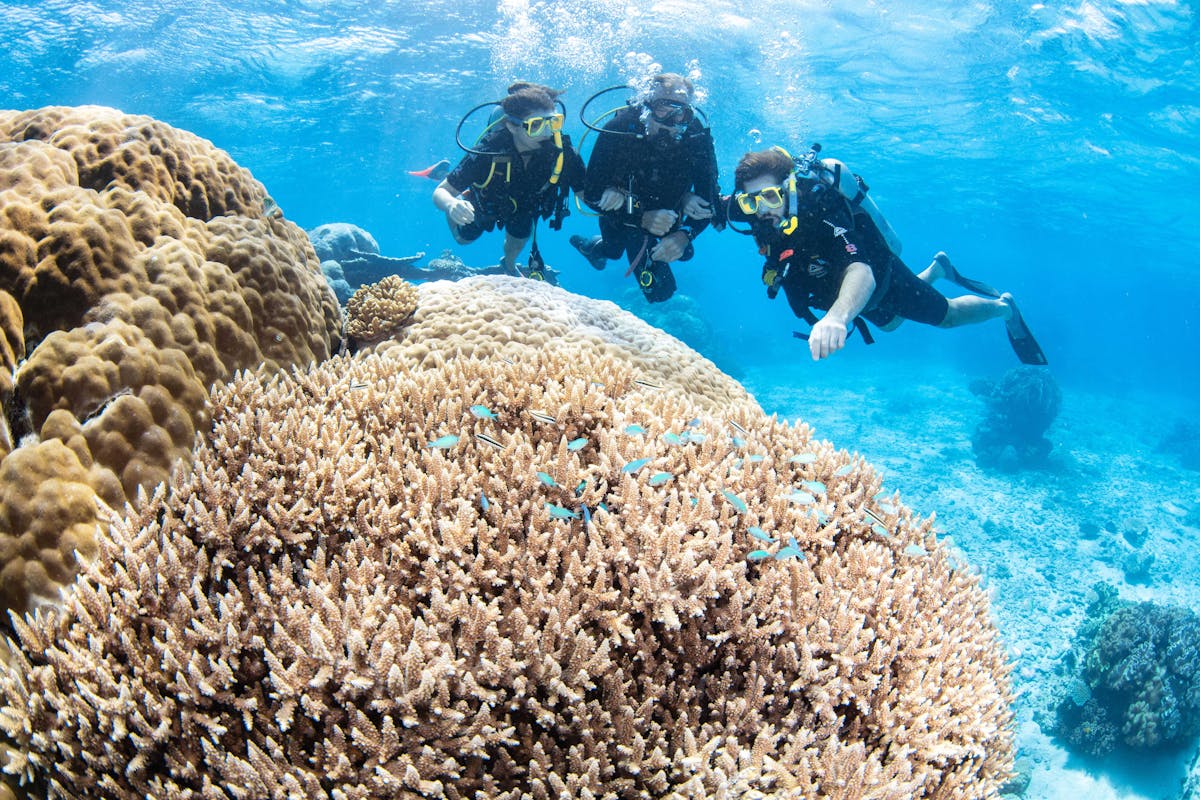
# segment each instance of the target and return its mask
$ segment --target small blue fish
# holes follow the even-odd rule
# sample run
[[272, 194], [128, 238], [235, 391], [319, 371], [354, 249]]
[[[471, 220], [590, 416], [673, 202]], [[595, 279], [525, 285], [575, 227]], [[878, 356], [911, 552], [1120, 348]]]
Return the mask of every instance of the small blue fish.
[[707, 436], [705, 434], [698, 432], [690, 432], [687, 436], [689, 442], [700, 444], [703, 443], [707, 440]]
[[645, 433], [646, 429], [642, 426], [638, 424], [630, 424], [625, 429], [625, 433], [632, 435], [640, 435]]
[[747, 512], [747, 505], [742, 499], [732, 492], [728, 490], [723, 490], [723, 494], [728, 501], [740, 512], [743, 513]]
[[817, 520], [818, 524], [823, 525], [828, 521], [828, 514], [822, 509], [815, 507], [809, 510], [810, 514]]
[[469, 408], [471, 413], [478, 418], [492, 420], [497, 418], [497, 415], [484, 405], [473, 405]]
[[537, 478], [545, 485], [551, 487], [557, 486], [556, 481], [548, 474], [542, 471], [538, 471], [536, 474]]
[[587, 506], [583, 505], [581, 509], [583, 517], [584, 528], [586, 529], [590, 524], [591, 520], [591, 514]]
[[806, 557], [804, 553], [796, 547], [790, 545], [780, 549], [775, 556], [775, 560], [784, 560], [788, 558], [796, 558], [800, 560], [806, 560]]
[[597, 504], [596, 509], [598, 511], [604, 511], [605, 513], [609, 513], [609, 510], [605, 503], [602, 502]]
[[551, 516], [557, 519], [579, 519], [579, 513], [548, 502], [546, 506]]
[[687, 423], [687, 427], [695, 427], [699, 426], [702, 422], [700, 418], [694, 418]]
[[807, 488], [815, 494], [825, 494], [827, 490], [825, 484], [820, 481], [811, 480], [809, 481], [803, 481], [801, 485]]
[[479, 498], [480, 502], [481, 510], [485, 512], [489, 509], [489, 502], [485, 494], [481, 491]]
[[445, 435], [428, 443], [427, 447], [431, 449], [447, 449], [453, 446], [459, 441], [460, 437], [456, 435]]
[[681, 445], [685, 442], [679, 435], [672, 432], [662, 435], [662, 440], [671, 445]]
[[904, 549], [904, 553], [909, 556], [920, 557], [927, 556], [928, 552], [925, 548], [917, 544], [910, 544]]
[[582, 480], [577, 486], [575, 490], [575, 495], [577, 496], [581, 495], [586, 488], [587, 484], [587, 480]]
[[815, 454], [809, 453], [804, 453], [793, 456], [789, 460], [790, 462], [800, 464], [810, 464], [815, 462], [816, 458]]
[[747, 559], [751, 561], [759, 561], [767, 559], [771, 557], [770, 553], [764, 550], [754, 550], [747, 554]]
[[809, 505], [815, 502], [815, 497], [811, 494], [797, 490], [787, 496], [790, 501], [803, 505]]
[[670, 480], [674, 477], [672, 473], [668, 472], [659, 472], [651, 477], [648, 482], [650, 486], [658, 486]]
[[879, 523], [873, 523], [871, 527], [872, 531], [881, 536], [887, 538], [891, 538], [891, 533], [887, 528]]
[[627, 463], [622, 468], [622, 472], [627, 473], [634, 473], [647, 464], [652, 459], [648, 458], [641, 458]]
[[732, 436], [732, 442], [734, 446], [739, 448], [744, 447], [746, 443], [745, 440], [737, 436]]
[[760, 455], [751, 455], [747, 457], [747, 461], [753, 463], [760, 462], [764, 460], [764, 456]]
[[570, 441], [567, 445], [567, 449], [570, 451], [577, 451], [587, 445], [588, 441], [587, 437], [580, 437]]
[[853, 464], [846, 464], [838, 469], [833, 473], [835, 477], [843, 477], [847, 475], [853, 471]]
[[748, 532], [755, 538], [772, 544], [776, 543], [776, 539], [772, 537], [760, 528], [756, 526], [752, 526], [748, 528]]

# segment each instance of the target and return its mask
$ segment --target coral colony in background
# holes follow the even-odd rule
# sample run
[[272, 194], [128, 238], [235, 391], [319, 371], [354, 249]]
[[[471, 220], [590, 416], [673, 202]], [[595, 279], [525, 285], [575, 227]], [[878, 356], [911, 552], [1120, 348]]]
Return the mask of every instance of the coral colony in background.
[[715, 797], [962, 798], [994, 796], [1012, 766], [1009, 669], [978, 582], [895, 497], [882, 496], [879, 475], [865, 463], [765, 414], [742, 387], [688, 347], [612, 305], [518, 278], [480, 277], [412, 286], [390, 279], [351, 301], [345, 328], [357, 352], [341, 356], [343, 321], [312, 248], [246, 172], [206, 142], [157, 122], [99, 108], [50, 109], [0, 116], [1, 259], [6, 356], [16, 378], [3, 389], [9, 429], [0, 487], [0, 565], [12, 621], [0, 675], [0, 761], [8, 781], [1, 796], [73, 798]]

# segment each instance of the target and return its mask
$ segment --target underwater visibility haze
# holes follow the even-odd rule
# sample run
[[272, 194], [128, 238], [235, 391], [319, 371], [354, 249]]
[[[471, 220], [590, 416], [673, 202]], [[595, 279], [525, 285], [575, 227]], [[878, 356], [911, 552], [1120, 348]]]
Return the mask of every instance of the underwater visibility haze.
[[[454, 130], [468, 108], [499, 98], [514, 80], [532, 80], [565, 90], [566, 130], [578, 144], [586, 132], [577, 112], [593, 92], [667, 70], [693, 77], [715, 142], [722, 192], [733, 189], [733, 168], [742, 153], [779, 144], [798, 154], [814, 143], [859, 173], [902, 241], [905, 262], [918, 271], [941, 249], [966, 273], [1012, 293], [1049, 359], [1050, 386], [1024, 384], [999, 321], [947, 332], [911, 323], [814, 364], [784, 298], [766, 299], [753, 242], [728, 230], [698, 236], [694, 261], [674, 266], [680, 293], [661, 308], [649, 308], [617, 262], [597, 273], [567, 243], [568, 235], [593, 235], [597, 220], [575, 207], [560, 233], [541, 225], [537, 242], [564, 289], [617, 303], [683, 339], [744, 385], [768, 413], [811, 424], [819, 436], [874, 463], [917, 514], [930, 515], [986, 576], [1017, 686], [1018, 793], [1028, 798], [1182, 798], [1200, 727], [1200, 684], [1179, 712], [1182, 744], [1137, 757], [1076, 748], [1053, 732], [1045, 685], [1071, 676], [1063, 664], [1086, 621], [1113, 591], [1124, 600], [1200, 610], [1200, 257], [1200, 13], [1191, 0], [1075, 0], [1017, 3], [998, 0], [661, 0], [458, 0], [190, 2], [7, 0], [0, 4], [0, 109], [93, 104], [150, 116], [214, 142], [260, 181], [286, 217], [303, 228], [348, 221], [372, 233], [384, 255], [434, 257], [449, 249], [471, 266], [496, 264], [502, 236], [456, 246], [429, 197], [435, 183], [409, 174], [444, 158], [458, 162]], [[1041, 414], [1032, 449], [987, 447], [997, 428]], [[1179, 648], [1200, 651], [1195, 629], [1169, 615]], [[1023, 392], [1038, 396], [1016, 411], [999, 398]]]

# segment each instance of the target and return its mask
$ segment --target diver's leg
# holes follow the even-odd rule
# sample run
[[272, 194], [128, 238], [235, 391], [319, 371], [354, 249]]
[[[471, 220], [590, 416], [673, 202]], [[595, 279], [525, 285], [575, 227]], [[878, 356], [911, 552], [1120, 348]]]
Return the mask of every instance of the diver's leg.
[[516, 267], [516, 261], [528, 241], [528, 237], [524, 238], [518, 238], [511, 233], [506, 231], [503, 249], [503, 255], [500, 264], [505, 270], [511, 274], [518, 274]]
[[968, 295], [947, 299], [948, 306], [946, 315], [938, 327], [950, 328], [974, 324], [997, 318], [1010, 319], [1012, 315], [1012, 310], [1008, 302], [1001, 299]]

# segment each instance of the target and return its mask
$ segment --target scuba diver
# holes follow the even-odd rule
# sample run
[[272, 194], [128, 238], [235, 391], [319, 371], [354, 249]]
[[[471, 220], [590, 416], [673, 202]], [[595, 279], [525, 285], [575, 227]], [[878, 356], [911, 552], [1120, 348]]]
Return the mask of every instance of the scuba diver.
[[611, 119], [600, 129], [583, 120], [598, 136], [587, 166], [584, 201], [599, 213], [600, 236], [572, 236], [570, 241], [597, 270], [605, 268], [607, 260], [627, 256], [630, 269], [648, 302], [661, 302], [673, 295], [677, 285], [670, 266], [672, 261], [686, 261], [694, 256], [693, 241], [711, 222], [719, 196], [715, 153], [709, 129], [696, 118], [693, 83], [682, 75], [667, 73], [652, 77], [646, 97], [616, 110]]
[[[796, 160], [781, 147], [744, 154], [735, 169], [735, 192], [726, 200], [728, 220], [750, 222], [750, 232], [766, 259], [761, 276], [771, 299], [783, 288], [792, 311], [812, 325], [806, 337], [814, 361], [831, 355], [843, 347], [850, 331], [857, 327], [867, 344], [873, 341], [864, 319], [889, 332], [908, 319], [946, 329], [999, 318], [1004, 319], [1011, 345], [1023, 364], [1046, 365], [1045, 355], [1021, 317], [1012, 295], [960, 275], [945, 253], [939, 252], [927, 268], [917, 276], [898, 258], [899, 242], [867, 194], [866, 184], [836, 160], [819, 158], [820, 145], [814, 145], [812, 151]], [[948, 279], [976, 294], [948, 298], [931, 287], [938, 279]], [[811, 309], [826, 311], [819, 320]]]
[[[568, 212], [566, 201], [569, 190], [582, 191], [585, 165], [566, 135], [561, 133], [564, 117], [558, 97], [562, 93], [546, 86], [525, 82], [511, 84], [502, 100], [475, 107], [459, 123], [459, 131], [473, 112], [487, 106], [499, 106], [488, 126], [473, 148], [456, 138], [467, 154], [440, 182], [433, 192], [433, 204], [444, 213], [455, 241], [466, 244], [499, 227], [506, 231], [501, 267], [515, 275], [544, 279], [550, 276], [538, 250], [536, 240], [537, 219], [551, 219], [550, 226], [557, 231]], [[516, 261], [532, 234], [533, 242], [526, 271], [519, 271]]]

